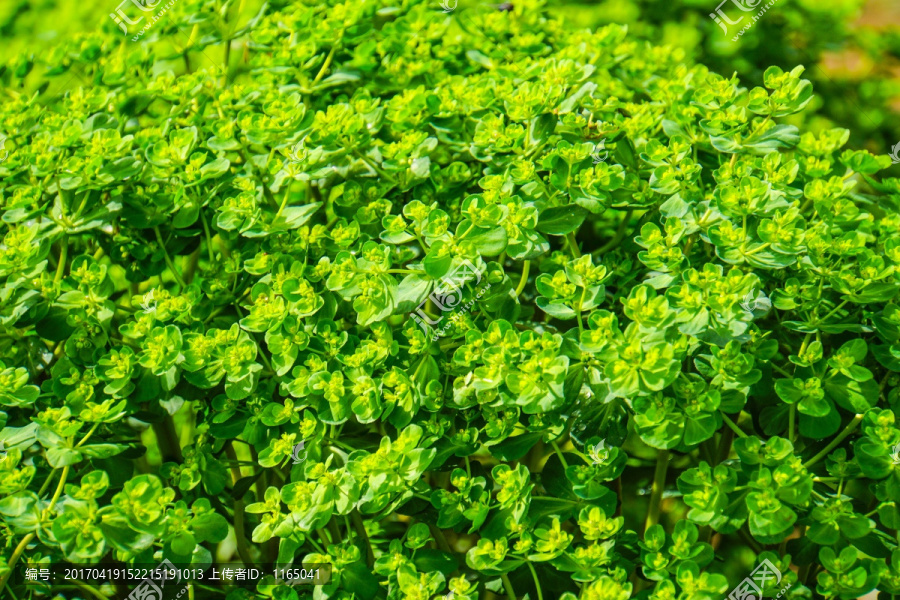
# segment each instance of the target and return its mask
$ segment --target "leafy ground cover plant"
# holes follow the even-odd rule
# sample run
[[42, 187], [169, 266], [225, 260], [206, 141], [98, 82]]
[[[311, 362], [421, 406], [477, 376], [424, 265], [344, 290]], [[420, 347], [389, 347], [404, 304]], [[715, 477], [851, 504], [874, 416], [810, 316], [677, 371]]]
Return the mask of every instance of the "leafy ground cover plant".
[[[642, 38], [683, 48], [691, 58], [724, 75], [736, 72], [747, 85], [761, 85], [766, 68], [776, 65], [788, 70], [801, 63], [808, 66], [807, 76], [816, 88], [817, 96], [805, 112], [805, 126], [816, 132], [837, 126], [851, 129], [851, 145], [887, 154], [900, 140], [900, 78], [900, 15], [894, 3], [875, 0], [799, 0], [795, 2], [777, 2], [758, 15], [768, 3], [755, 1], [667, 0], [606, 0], [599, 4], [555, 0], [558, 12], [575, 23], [598, 25], [613, 23], [628, 23], [629, 31]], [[791, 123], [802, 127], [795, 116]], [[716, 13], [720, 10], [731, 24]], [[709, 17], [714, 13], [721, 23]]]
[[[14, 60], [3, 72], [8, 157], [0, 165], [4, 236], [0, 252], [2, 349], [0, 514], [4, 539], [0, 588], [11, 597], [109, 597], [127, 591], [113, 585], [25, 586], [11, 570], [69, 563], [330, 563], [332, 582], [310, 589], [265, 582], [252, 589], [191, 585], [191, 597], [357, 598], [708, 599], [724, 597], [763, 560], [782, 573], [763, 590], [768, 597], [854, 599], [872, 590], [900, 593], [897, 385], [899, 368], [900, 179], [877, 177], [891, 158], [845, 148], [850, 132], [837, 128], [813, 135], [785, 122], [814, 99], [802, 69], [769, 68], [759, 88], [686, 61], [683, 52], [628, 38], [622, 26], [572, 31], [544, 14], [537, 1], [449, 15], [426, 3], [271, 4], [248, 19], [233, 5], [183, 0], [136, 44], [110, 22], [104, 31], [71, 38], [38, 61]], [[75, 68], [92, 81], [50, 101], [42, 84]]]

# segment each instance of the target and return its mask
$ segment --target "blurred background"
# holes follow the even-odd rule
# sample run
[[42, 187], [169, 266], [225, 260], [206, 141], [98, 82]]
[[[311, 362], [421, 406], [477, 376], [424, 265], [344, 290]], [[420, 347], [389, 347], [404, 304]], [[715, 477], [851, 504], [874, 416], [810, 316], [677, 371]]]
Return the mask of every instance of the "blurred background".
[[[627, 24], [632, 35], [657, 43], [682, 48], [689, 57], [728, 77], [735, 72], [747, 86], [761, 85], [764, 69], [773, 64], [788, 70], [801, 63], [807, 67], [805, 76], [813, 81], [817, 98], [806, 114], [798, 118], [806, 131], [838, 126], [852, 130], [850, 146], [886, 155], [900, 140], [900, 0], [778, 0], [736, 41], [731, 41], [742, 25], [730, 25], [728, 35], [710, 17], [722, 0], [547, 0], [547, 12], [576, 28], [593, 28], [609, 23]], [[14, 65], [33, 60], [55, 44], [115, 27], [109, 16], [120, 0], [1, 0], [0, 5], [0, 64]], [[769, 0], [726, 0], [721, 9], [733, 21], [744, 15], [743, 24]], [[264, 0], [243, 0], [242, 12], [253, 13]], [[486, 0], [459, 0], [459, 6], [491, 3]], [[734, 3], [757, 6], [750, 12], [742, 12]], [[219, 0], [200, 1], [214, 6]], [[436, 12], [440, 10], [439, 0], [434, 0]], [[179, 1], [178, 6], [197, 2]]]
[[[658, 43], [681, 47], [696, 61], [725, 76], [736, 73], [746, 85], [761, 85], [763, 72], [769, 65], [778, 65], [786, 71], [801, 63], [807, 67], [805, 76], [813, 82], [817, 98], [810, 107], [816, 118], [805, 117], [808, 128], [817, 129], [834, 125], [851, 129], [851, 146], [887, 154], [900, 140], [900, 0], [777, 0], [737, 42], [731, 41], [742, 24], [730, 25], [728, 36], [710, 17], [722, 0], [608, 0], [600, 2], [561, 0], [550, 0], [553, 11], [572, 24], [589, 27], [614, 22], [627, 24], [632, 33]], [[752, 12], [742, 12], [729, 0], [722, 7], [722, 12], [735, 22], [743, 15], [755, 15], [767, 2], [761, 1]], [[752, 6], [753, 1], [736, 0]]]

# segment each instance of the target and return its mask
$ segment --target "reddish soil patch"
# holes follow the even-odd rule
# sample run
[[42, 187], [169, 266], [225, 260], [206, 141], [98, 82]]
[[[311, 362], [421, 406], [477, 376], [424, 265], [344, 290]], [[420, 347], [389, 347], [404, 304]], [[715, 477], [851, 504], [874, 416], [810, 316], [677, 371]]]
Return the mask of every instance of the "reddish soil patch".
[[856, 24], [859, 25], [876, 29], [900, 28], [900, 4], [893, 0], [869, 0], [862, 15]]

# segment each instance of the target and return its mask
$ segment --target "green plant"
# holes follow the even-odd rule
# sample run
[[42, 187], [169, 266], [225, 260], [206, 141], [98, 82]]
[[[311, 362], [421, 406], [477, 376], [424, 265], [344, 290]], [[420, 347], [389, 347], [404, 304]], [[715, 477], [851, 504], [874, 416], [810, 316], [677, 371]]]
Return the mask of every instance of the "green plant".
[[[814, 97], [802, 70], [767, 69], [764, 87], [749, 88], [685, 60], [682, 52], [629, 39], [621, 26], [573, 32], [545, 15], [539, 2], [516, 2], [512, 10], [462, 10], [449, 16], [427, 3], [272, 4], [250, 17], [230, 2], [183, 0], [135, 45], [110, 21], [102, 32], [72, 37], [40, 58], [12, 61], [1, 75], [8, 100], [0, 109], [12, 152], [0, 166], [4, 237], [0, 250], [1, 402], [2, 584], [14, 595], [111, 596], [113, 586], [76, 582], [76, 590], [27, 587], [7, 580], [12, 566], [109, 561], [206, 565], [231, 558], [247, 563], [331, 562], [333, 581], [314, 590], [261, 583], [255, 590], [191, 588], [196, 597], [428, 598], [452, 592], [454, 598], [710, 599], [723, 597], [764, 558], [784, 575], [769, 596], [856, 598], [871, 589], [900, 594], [899, 471], [890, 454], [900, 438], [895, 416], [900, 365], [900, 180], [875, 177], [891, 159], [846, 149], [849, 131], [802, 132], [782, 120], [801, 113]], [[44, 80], [75, 68], [94, 83], [53, 97]]]
[[[756, 9], [744, 13], [733, 1], [720, 5], [721, 0], [605, 0], [600, 3], [580, 3], [576, 0], [552, 0], [557, 13], [568, 17], [572, 22], [600, 26], [610, 23], [628, 24], [631, 34], [658, 44], [668, 44], [683, 48], [690, 58], [723, 75], [737, 73], [747, 85], [761, 85], [766, 68], [777, 65], [787, 70], [798, 64], [809, 65], [808, 75], [815, 87], [818, 96], [804, 113], [805, 127], [816, 132], [836, 126], [851, 129], [851, 144], [875, 152], [889, 152], [900, 140], [898, 121], [900, 86], [896, 68], [900, 57], [899, 13], [889, 10], [890, 3], [871, 0], [798, 0], [794, 2], [776, 2], [761, 15], [757, 15], [768, 3], [749, 0], [740, 4]], [[709, 16], [720, 7], [729, 20], [741, 22], [731, 25], [722, 20], [728, 34]], [[791, 124], [803, 126], [796, 114]], [[742, 28], [752, 23], [752, 27], [742, 32]]]

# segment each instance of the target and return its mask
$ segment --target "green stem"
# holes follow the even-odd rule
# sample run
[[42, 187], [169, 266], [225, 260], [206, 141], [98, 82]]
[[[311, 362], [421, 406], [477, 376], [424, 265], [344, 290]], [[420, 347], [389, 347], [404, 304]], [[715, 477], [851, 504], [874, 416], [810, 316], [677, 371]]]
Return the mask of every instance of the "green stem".
[[39, 497], [43, 496], [46, 490], [50, 485], [57, 470], [58, 469], [53, 469], [50, 473], [37, 494]]
[[732, 446], [734, 438], [734, 431], [727, 429], [722, 432], [719, 444], [716, 450], [716, 465], [721, 463], [728, 459]]
[[158, 242], [164, 253], [165, 262], [170, 270], [171, 270], [176, 281], [182, 289], [186, 286], [179, 272], [176, 268], [166, 248], [159, 230], [158, 225], [153, 227]]
[[333, 515], [331, 519], [327, 522], [327, 528], [331, 538], [336, 545], [340, 540], [342, 536], [339, 528], [335, 519], [336, 515]]
[[566, 237], [567, 242], [574, 257], [577, 259], [581, 257], [581, 253], [576, 241], [574, 232], [570, 232]]
[[657, 524], [661, 510], [662, 495], [665, 487], [666, 477], [670, 454], [668, 450], [663, 450], [658, 453], [647, 517], [645, 523], [644, 532], [656, 524]]
[[754, 130], [749, 137], [753, 137], [763, 130], [766, 125], [770, 122], [772, 116], [770, 113], [758, 127], [754, 129]]
[[326, 550], [318, 543], [315, 540], [310, 534], [305, 540], [310, 543], [320, 554], [326, 554]]
[[707, 442], [701, 443], [698, 447], [698, 451], [701, 459], [706, 461], [710, 465], [715, 466], [716, 462], [714, 458], [713, 459], [713, 454], [709, 447], [709, 442], [715, 440], [708, 440]]
[[535, 569], [532, 563], [529, 561], [525, 564], [527, 564], [530, 570], [536, 587], [537, 595], [538, 600], [543, 600], [542, 589]]
[[275, 369], [272, 367], [271, 363], [268, 358], [265, 354], [261, 347], [258, 352], [258, 356], [260, 357], [266, 368], [270, 371], [274, 373]]
[[189, 284], [193, 281], [194, 275], [199, 264], [201, 248], [199, 244], [198, 245], [194, 252], [189, 256], [186, 269], [184, 271], [183, 278], [186, 283]]
[[364, 522], [358, 509], [354, 508], [350, 515], [354, 528], [357, 533], [364, 541], [366, 549], [366, 558], [367, 566], [371, 569], [375, 561], [373, 549], [365, 528]]
[[68, 238], [64, 236], [61, 241], [61, 248], [57, 268], [54, 279], [54, 284], [58, 283], [62, 279], [67, 259], [68, 249]]
[[863, 418], [863, 414], [856, 414], [840, 434], [836, 437], [821, 451], [803, 465], [807, 469], [819, 461], [826, 456], [839, 444], [857, 428]]
[[153, 431], [157, 439], [157, 445], [160, 451], [162, 462], [172, 462], [181, 463], [183, 460], [181, 447], [172, 417], [167, 412], [162, 420], [152, 424]]
[[790, 406], [789, 417], [789, 431], [788, 429], [789, 437], [789, 441], [794, 442], [795, 423], [797, 406], [795, 403]]
[[366, 156], [359, 151], [354, 149], [354, 154], [369, 166], [376, 174], [394, 184], [394, 179], [391, 175], [387, 173]]
[[31, 532], [24, 537], [17, 546], [8, 562], [8, 571], [0, 580], [0, 594], [5, 588], [6, 584], [14, 569], [16, 564], [30, 541], [35, 537], [35, 533]]
[[324, 528], [320, 528], [316, 530], [316, 532], [322, 544], [325, 548], [329, 548], [332, 544], [330, 540], [329, 536]]
[[798, 580], [805, 585], [808, 581], [810, 572], [813, 565], [812, 563], [804, 566], [799, 569], [798, 576]]
[[552, 445], [564, 469], [567, 469], [568, 465], [556, 441], [552, 441]]
[[743, 538], [746, 543], [758, 554], [763, 552], [764, 550], [760, 544], [742, 527], [742, 528], [738, 530], [739, 535]]
[[[30, 532], [20, 541], [7, 564], [8, 571], [0, 580], [0, 594], [4, 590], [16, 564], [27, 547], [28, 543], [35, 537], [36, 532]], [[38, 525], [39, 528], [43, 526], [43, 522], [47, 517], [61, 495], [65, 485], [70, 468], [69, 466], [65, 466], [55, 492], [48, 505], [42, 512], [40, 522]]]
[[582, 311], [582, 307], [585, 297], [587, 289], [588, 288], [584, 287], [580, 298], [578, 304], [576, 316], [577, 316], [577, 321], [579, 332], [579, 336], [583, 333], [584, 329], [583, 326]]
[[325, 438], [324, 442], [325, 441], [347, 451], [348, 453], [357, 449], [353, 447], [336, 439], [330, 438]]
[[808, 346], [808, 345], [812, 338], [813, 333], [807, 333], [805, 337], [803, 342], [802, 342], [800, 350], [798, 352], [798, 356], [802, 356], [805, 352]]
[[99, 426], [101, 424], [97, 421], [91, 428], [78, 444], [74, 447], [76, 448], [81, 447], [89, 439]]
[[443, 531], [434, 524], [428, 523], [429, 530], [437, 542], [439, 548], [445, 552], [452, 554], [453, 552], [443, 533]]
[[511, 582], [508, 576], [505, 572], [501, 577], [509, 600], [518, 600], [514, 590]]
[[692, 235], [688, 238], [682, 253], [685, 258], [689, 258], [690, 253], [693, 245], [695, 241], [695, 237], [696, 236]]
[[200, 214], [201, 221], [204, 229], [205, 235], [207, 242], [207, 251], [209, 259], [211, 265], [215, 262], [213, 252], [213, 244], [212, 239], [207, 221], [201, 209]]
[[332, 47], [324, 62], [317, 75], [313, 81], [313, 85], [319, 82], [324, 76], [333, 59], [337, 49], [338, 45], [336, 42]]
[[521, 276], [515, 292], [516, 297], [520, 296], [526, 285], [528, 278], [530, 267], [530, 260], [525, 260], [524, 262]]
[[846, 305], [850, 300], [844, 300], [839, 304], [831, 311], [823, 317], [816, 319], [816, 323], [820, 323], [826, 320]]
[[45, 520], [49, 513], [57, 502], [63, 491], [70, 468], [71, 467], [65, 465], [55, 492], [48, 505], [41, 514], [41, 521]]
[[726, 424], [731, 429], [740, 437], [748, 437], [748, 435], [741, 430], [725, 413], [720, 411], [721, 415], [723, 419]]
[[601, 255], [617, 247], [625, 237], [627, 230], [627, 226], [633, 212], [633, 209], [628, 209], [621, 222], [614, 237], [606, 244], [596, 251], [591, 253]]
[[[254, 564], [251, 558], [249, 549], [245, 535], [245, 519], [244, 502], [242, 498], [235, 498], [234, 503], [234, 527], [235, 537], [238, 554], [241, 560], [246, 567], [253, 567]], [[237, 456], [230, 439], [225, 445], [225, 452], [228, 457], [236, 462], [229, 465], [231, 472], [234, 486], [243, 477], [239, 466], [237, 463]]]
[[279, 208], [275, 216], [275, 219], [278, 219], [281, 215], [283, 211], [287, 204], [288, 199], [290, 194], [290, 186], [286, 186], [285, 193]]
[[784, 369], [778, 365], [774, 363], [770, 363], [773, 369], [774, 369], [783, 375], [792, 379], [793, 375], [789, 373]]
[[[742, 253], [746, 256], [751, 256], [760, 252], [764, 250], [770, 246], [770, 243], [766, 243], [762, 244], [751, 251]], [[742, 249], [743, 251], [743, 247], [742, 245]]]

